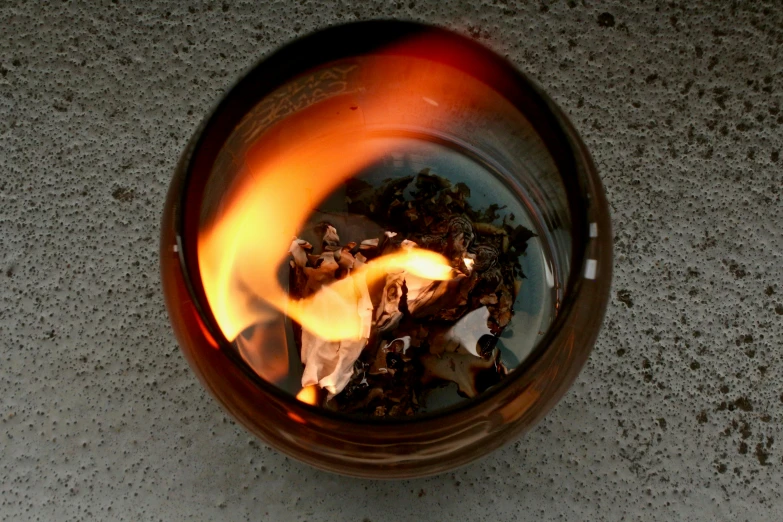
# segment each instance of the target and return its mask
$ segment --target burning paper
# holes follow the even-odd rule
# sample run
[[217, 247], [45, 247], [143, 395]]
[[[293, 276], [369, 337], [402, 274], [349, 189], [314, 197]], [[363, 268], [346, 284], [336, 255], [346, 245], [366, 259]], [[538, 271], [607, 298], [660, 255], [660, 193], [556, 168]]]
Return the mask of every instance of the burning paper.
[[[295, 239], [290, 250], [294, 260], [294, 271], [304, 271], [305, 289], [300, 292], [305, 299], [299, 302], [303, 313], [316, 314], [333, 322], [349, 321], [356, 324], [355, 335], [339, 340], [328, 340], [305, 328], [301, 333], [301, 358], [305, 368], [302, 380], [303, 389], [315, 385], [328, 391], [331, 396], [341, 392], [350, 378], [353, 365], [369, 339], [372, 322], [373, 307], [367, 286], [366, 271], [361, 270], [363, 263], [349, 253], [339, 251], [339, 238], [334, 227], [327, 225], [324, 236], [324, 253], [315, 260], [316, 268], [308, 266], [308, 258], [304, 248], [306, 243]], [[337, 272], [344, 269], [348, 274], [342, 279], [336, 280]], [[337, 261], [335, 261], [335, 252], [339, 252]]]
[[[423, 197], [414, 197], [415, 204], [383, 203], [406, 214], [400, 219], [371, 215], [381, 223], [396, 223], [399, 229], [378, 232], [378, 237], [360, 237], [341, 245], [339, 227], [325, 221], [313, 227], [320, 235], [320, 253], [301, 238], [291, 243], [291, 293], [295, 305], [330, 322], [353, 321], [358, 334], [348, 338], [330, 339], [302, 326], [297, 339], [304, 368], [302, 385], [309, 400], [340, 411], [384, 416], [411, 415], [420, 409], [428, 388], [452, 382], [464, 397], [473, 397], [508, 374], [497, 347], [498, 335], [509, 322], [521, 275], [517, 259], [530, 235], [518, 227], [473, 221], [482, 217], [462, 201], [468, 191], [453, 190], [448, 181], [424, 171], [415, 180]], [[355, 209], [368, 209], [367, 199], [388, 193], [391, 185], [402, 199], [402, 188], [415, 179], [389, 180], [386, 186], [349, 192]], [[435, 204], [445, 191], [462, 212], [456, 213]], [[325, 390], [325, 398], [311, 397], [311, 390]], [[344, 307], [331, 306], [336, 294]], [[425, 189], [432, 183], [439, 187], [433, 191]]]
[[[451, 269], [442, 257], [433, 252], [419, 250], [410, 242], [397, 252], [382, 256], [369, 263], [364, 263], [365, 258], [360, 252], [354, 257], [350, 247], [340, 247], [337, 229], [327, 222], [318, 226], [323, 236], [322, 244], [323, 252], [318, 256], [309, 256], [307, 250], [313, 248], [305, 241], [294, 238], [290, 248], [292, 259], [292, 295], [300, 297], [288, 303], [290, 308], [296, 310], [291, 317], [319, 317], [319, 324], [336, 326], [332, 328], [324, 326], [314, 331], [307, 325], [302, 325], [300, 349], [304, 372], [302, 379], [302, 387], [317, 385], [328, 392], [330, 397], [340, 393], [351, 378], [354, 364], [367, 344], [373, 330], [386, 331], [394, 327], [400, 320], [399, 301], [403, 294], [402, 285], [406, 274], [428, 282], [451, 277]], [[373, 306], [368, 285], [383, 282], [383, 293], [378, 308]], [[332, 331], [345, 333], [343, 338], [336, 338], [340, 333], [329, 336]], [[364, 244], [377, 244], [376, 240]]]
[[[318, 316], [323, 323], [340, 324], [339, 330], [353, 334], [341, 339], [331, 339], [325, 335], [326, 327], [315, 332], [302, 324], [300, 349], [304, 372], [302, 376], [302, 387], [317, 385], [328, 392], [330, 398], [341, 392], [353, 374], [353, 366], [373, 333], [388, 331], [396, 327], [401, 318], [400, 300], [403, 296], [403, 287], [407, 273], [417, 280], [430, 282], [435, 279], [451, 278], [451, 269], [437, 253], [418, 250], [410, 240], [397, 252], [381, 256], [369, 263], [364, 263], [365, 257], [359, 253], [354, 258], [350, 248], [339, 246], [339, 236], [335, 227], [325, 222], [317, 226], [323, 233], [323, 252], [318, 256], [308, 257], [306, 250], [310, 244], [298, 238], [291, 243], [292, 269], [292, 294], [301, 297], [288, 305], [307, 317]], [[367, 281], [372, 285], [383, 283], [383, 290], [377, 307], [373, 305]], [[364, 245], [378, 245], [378, 240], [367, 240]], [[353, 332], [347, 330], [345, 323], [355, 325]]]

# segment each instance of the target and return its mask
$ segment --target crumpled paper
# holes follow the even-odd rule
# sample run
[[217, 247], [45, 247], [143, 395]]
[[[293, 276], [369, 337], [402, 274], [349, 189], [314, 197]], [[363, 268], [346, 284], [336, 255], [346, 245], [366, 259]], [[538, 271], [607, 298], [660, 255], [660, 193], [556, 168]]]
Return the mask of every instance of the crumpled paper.
[[[334, 252], [325, 252], [321, 256], [321, 262], [318, 268], [305, 267], [307, 259], [301, 240], [294, 240], [290, 248], [295, 264], [306, 272], [308, 283], [307, 291], [313, 298], [307, 301], [309, 308], [324, 316], [335, 312], [329, 308], [335, 301], [330, 294], [339, 293], [339, 301], [356, 312], [359, 318], [360, 329], [356, 338], [337, 341], [327, 341], [306, 329], [302, 329], [301, 356], [304, 367], [302, 387], [317, 385], [328, 392], [329, 398], [341, 392], [351, 378], [353, 365], [366, 345], [370, 335], [373, 319], [373, 307], [364, 273], [356, 270], [363, 264], [360, 254], [354, 259], [347, 251], [341, 253], [339, 262], [335, 260]], [[334, 274], [342, 266], [353, 272], [339, 281], [334, 281]]]

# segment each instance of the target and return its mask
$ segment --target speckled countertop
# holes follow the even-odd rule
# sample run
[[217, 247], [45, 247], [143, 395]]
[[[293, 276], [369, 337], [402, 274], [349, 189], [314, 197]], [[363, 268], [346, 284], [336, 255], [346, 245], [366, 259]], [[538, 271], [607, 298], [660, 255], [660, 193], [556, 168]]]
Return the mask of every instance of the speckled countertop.
[[[783, 511], [783, 212], [780, 150], [783, 146], [783, 6], [775, 1], [630, 2], [554, 1], [230, 2], [0, 2], [0, 520], [351, 520], [355, 521], [438, 520], [779, 520]], [[371, 17], [409, 18], [443, 25], [470, 35], [508, 57], [540, 82], [571, 117], [595, 156], [611, 203], [616, 235], [616, 275], [605, 326], [589, 363], [571, 391], [537, 428], [516, 443], [458, 471], [424, 480], [375, 482], [343, 478], [310, 469], [254, 441], [206, 395], [178, 351], [162, 301], [158, 275], [158, 229], [165, 191], [180, 153], [199, 120], [238, 75], [279, 44], [318, 26]]]

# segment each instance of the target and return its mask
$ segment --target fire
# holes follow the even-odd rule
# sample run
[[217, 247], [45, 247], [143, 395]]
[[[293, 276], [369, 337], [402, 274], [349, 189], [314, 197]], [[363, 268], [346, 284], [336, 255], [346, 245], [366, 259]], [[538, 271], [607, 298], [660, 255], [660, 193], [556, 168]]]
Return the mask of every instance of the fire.
[[[307, 331], [327, 341], [365, 338], [369, 335], [366, 317], [366, 299], [356, 290], [370, 284], [385, 272], [404, 272], [427, 281], [450, 279], [452, 270], [446, 259], [436, 253], [413, 247], [375, 259], [351, 271], [349, 276], [324, 287], [304, 300], [292, 300], [279, 281], [279, 268], [290, 259], [289, 246], [314, 209], [347, 179], [389, 153], [389, 141], [376, 139], [373, 130], [382, 127], [427, 127], [433, 120], [441, 124], [448, 115], [443, 102], [458, 99], [467, 106], [477, 102], [481, 89], [479, 81], [464, 74], [460, 77], [447, 66], [436, 66], [431, 62], [391, 56], [363, 65], [362, 78], [370, 85], [392, 86], [389, 94], [372, 98], [352, 92], [325, 99], [286, 118], [284, 123], [270, 129], [253, 145], [244, 158], [244, 170], [221, 202], [220, 209], [198, 233], [198, 262], [205, 293], [214, 318], [226, 338], [231, 341], [251, 325], [273, 321], [283, 313], [295, 320]], [[310, 398], [306, 387], [299, 395]], [[400, 84], [400, 78], [409, 78], [408, 83]]]
[[[360, 301], [362, 296], [357, 294], [356, 287], [365, 288], [384, 278], [387, 272], [403, 272], [427, 280], [446, 280], [451, 278], [452, 269], [445, 258], [439, 254], [431, 251], [416, 248], [382, 256], [353, 270], [349, 276], [324, 287], [312, 296], [298, 301], [289, 299], [286, 306], [287, 314], [302, 325], [302, 327], [324, 340], [335, 341], [346, 339], [357, 339], [369, 337], [369, 322], [357, 310], [361, 305]], [[372, 314], [372, 304], [367, 297], [368, 314]]]
[[302, 388], [297, 394], [296, 397], [298, 400], [307, 404], [313, 405], [317, 405], [317, 387], [313, 385]]
[[[415, 248], [384, 256], [353, 272], [350, 277], [326, 286], [309, 299], [298, 301], [290, 299], [278, 280], [278, 268], [289, 258], [288, 249], [292, 238], [313, 210], [315, 202], [321, 201], [342, 182], [383, 153], [377, 142], [360, 133], [336, 134], [323, 139], [319, 145], [303, 150], [295, 148], [289, 152], [256, 164], [252, 175], [246, 176], [218, 221], [199, 235], [199, 264], [206, 295], [216, 320], [227, 339], [233, 340], [246, 328], [254, 324], [271, 320], [277, 311], [285, 312], [309, 331], [327, 340], [351, 339], [361, 336], [360, 319], [356, 312], [353, 282], [358, 277], [379, 274], [377, 269], [407, 271], [414, 275], [435, 280], [449, 279], [451, 269], [446, 260], [437, 253]], [[312, 200], [301, 197], [306, 187]]]

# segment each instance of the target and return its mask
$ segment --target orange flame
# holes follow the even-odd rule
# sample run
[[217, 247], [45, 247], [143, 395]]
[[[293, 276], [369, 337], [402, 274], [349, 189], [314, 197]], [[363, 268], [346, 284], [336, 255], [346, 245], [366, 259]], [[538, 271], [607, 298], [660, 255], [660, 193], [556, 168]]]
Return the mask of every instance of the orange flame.
[[[261, 165], [245, 178], [230, 204], [217, 222], [199, 235], [199, 264], [206, 294], [216, 320], [227, 339], [232, 340], [249, 325], [269, 320], [272, 309], [285, 312], [306, 329], [327, 340], [336, 340], [360, 337], [360, 329], [352, 283], [358, 272], [369, 272], [365, 267], [353, 272], [352, 276], [325, 287], [309, 299], [298, 301], [290, 299], [278, 280], [278, 267], [286, 260], [291, 239], [306, 220], [314, 206], [311, 200], [302, 197], [303, 188], [309, 189], [309, 194], [316, 202], [322, 200], [339, 184], [383, 153], [376, 142], [359, 133], [330, 135], [307, 150], [293, 150]], [[372, 264], [390, 270], [405, 270], [421, 277], [433, 279], [447, 279], [451, 270], [446, 260], [437, 253], [419, 249], [410, 249], [375, 260]], [[272, 307], [252, 306], [248, 301], [246, 290]]]
[[362, 66], [362, 80], [368, 84], [389, 86], [388, 93], [374, 98], [353, 92], [328, 98], [286, 118], [285, 123], [269, 129], [245, 156], [244, 171], [221, 203], [220, 212], [200, 231], [198, 239], [198, 262], [206, 296], [217, 323], [228, 340], [233, 340], [245, 329], [254, 324], [268, 322], [283, 312], [299, 323], [306, 330], [327, 341], [368, 337], [367, 325], [357, 287], [371, 283], [385, 272], [403, 271], [423, 279], [443, 280], [451, 278], [451, 269], [446, 259], [434, 252], [412, 248], [375, 259], [353, 270], [349, 277], [323, 287], [308, 298], [298, 301], [290, 299], [278, 279], [278, 268], [287, 260], [290, 243], [316, 206], [342, 183], [389, 152], [389, 141], [372, 138], [372, 128], [426, 127], [434, 120], [441, 127], [447, 116], [447, 104], [433, 106], [432, 102], [458, 99], [468, 106], [476, 101], [485, 88], [474, 77], [456, 77], [452, 69], [427, 61], [388, 56]]
[[[435, 280], [450, 280], [452, 270], [446, 259], [438, 253], [421, 249], [410, 249], [382, 256], [352, 271], [350, 276], [326, 286], [308, 298], [297, 301], [288, 299], [286, 313], [308, 330], [324, 340], [331, 341], [369, 337], [368, 324], [359, 312], [361, 295], [357, 295], [356, 287], [357, 283], [366, 287], [383, 278], [387, 272], [404, 272], [424, 279]], [[368, 313], [372, 313], [371, 302], [370, 307]]]
[[312, 405], [317, 405], [317, 386], [311, 385], [303, 388], [297, 393], [296, 398], [300, 401]]

